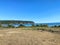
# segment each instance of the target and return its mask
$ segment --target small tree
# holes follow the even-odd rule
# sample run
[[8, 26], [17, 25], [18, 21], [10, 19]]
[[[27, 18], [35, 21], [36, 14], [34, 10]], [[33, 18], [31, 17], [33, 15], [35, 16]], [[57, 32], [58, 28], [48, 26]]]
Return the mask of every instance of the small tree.
[[32, 23], [32, 27], [35, 27], [34, 23], [33, 25]]
[[39, 27], [41, 25], [36, 24], [36, 27]]
[[48, 27], [48, 25], [46, 24], [40, 24], [36, 26], [43, 27]]
[[21, 24], [17, 27], [26, 27], [22, 24]]
[[60, 26], [60, 25], [58, 26], [59, 28]]
[[56, 24], [54, 27], [58, 27]]
[[1, 25], [0, 23], [0, 27], [3, 27]]
[[48, 26], [47, 24], [45, 24], [41, 26], [45, 27], [49, 27]]
[[8, 28], [14, 28], [14, 26], [12, 25], [8, 25]]

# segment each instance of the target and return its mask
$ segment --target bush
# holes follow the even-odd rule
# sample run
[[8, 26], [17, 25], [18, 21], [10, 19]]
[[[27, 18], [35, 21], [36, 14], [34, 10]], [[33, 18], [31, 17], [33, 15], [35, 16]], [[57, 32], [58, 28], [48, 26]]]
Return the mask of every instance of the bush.
[[21, 24], [17, 27], [26, 27], [22, 24]]
[[48, 27], [48, 25], [46, 24], [39, 24], [38, 26], [38, 24], [35, 26], [40, 27]]
[[59, 28], [60, 26], [60, 25], [58, 26]]
[[60, 27], [60, 25], [57, 26], [57, 25], [51, 27]]
[[14, 28], [14, 26], [10, 25], [8, 25], [8, 28]]
[[32, 27], [35, 27], [34, 23], [33, 25], [32, 23]]

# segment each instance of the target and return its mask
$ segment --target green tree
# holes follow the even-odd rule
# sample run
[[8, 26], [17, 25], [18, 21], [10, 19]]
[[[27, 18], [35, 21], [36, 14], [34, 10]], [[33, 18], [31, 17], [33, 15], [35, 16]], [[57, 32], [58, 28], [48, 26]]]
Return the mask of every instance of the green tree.
[[3, 27], [1, 25], [0, 23], [0, 27]]
[[34, 23], [33, 25], [32, 23], [32, 27], [35, 27]]
[[22, 24], [21, 24], [17, 27], [26, 27]]
[[8, 25], [8, 28], [14, 28], [14, 26], [12, 25]]
[[60, 26], [60, 25], [58, 26], [59, 28]]
[[46, 24], [38, 24], [35, 26], [40, 27], [48, 27], [48, 25]]

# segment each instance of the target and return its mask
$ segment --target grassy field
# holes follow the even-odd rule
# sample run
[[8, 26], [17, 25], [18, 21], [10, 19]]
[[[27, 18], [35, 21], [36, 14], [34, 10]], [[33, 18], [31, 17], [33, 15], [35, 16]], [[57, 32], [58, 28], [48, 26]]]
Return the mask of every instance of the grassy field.
[[[43, 28], [39, 28], [41, 29], [35, 28], [37, 29], [33, 28], [28, 29], [30, 28], [0, 28], [0, 45], [60, 45], [60, 33], [53, 33], [52, 31], [52, 33], [48, 31], [45, 31], [45, 30], [48, 30], [48, 28], [45, 28], [46, 29], [44, 30], [45, 29]], [[50, 31], [51, 30], [55, 31], [55, 30], [59, 31], [59, 29], [52, 28], [54, 29], [49, 28]]]

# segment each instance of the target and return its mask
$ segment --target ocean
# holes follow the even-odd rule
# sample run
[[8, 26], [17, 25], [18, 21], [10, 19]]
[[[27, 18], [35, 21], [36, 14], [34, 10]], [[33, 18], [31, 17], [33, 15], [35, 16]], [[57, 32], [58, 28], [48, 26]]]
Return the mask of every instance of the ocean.
[[55, 26], [56, 24], [56, 26], [60, 25], [60, 23], [35, 23], [38, 24], [47, 24], [49, 26]]

